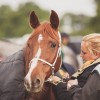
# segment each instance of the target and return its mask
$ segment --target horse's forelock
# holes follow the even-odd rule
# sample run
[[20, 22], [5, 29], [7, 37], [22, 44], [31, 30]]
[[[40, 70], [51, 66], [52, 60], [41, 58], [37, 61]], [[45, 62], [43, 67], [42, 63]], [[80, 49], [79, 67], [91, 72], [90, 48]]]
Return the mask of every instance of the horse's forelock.
[[43, 23], [38, 27], [34, 30], [33, 30], [32, 34], [29, 39], [29, 40], [33, 38], [35, 36], [39, 34], [44, 32], [45, 30], [49, 36], [54, 39], [59, 43], [60, 43], [60, 38], [58, 34], [58, 30], [53, 29], [50, 24], [49, 22], [45, 22]]
[[49, 36], [54, 39], [59, 43], [60, 43], [59, 35], [58, 34], [58, 30], [53, 29], [49, 23], [44, 23], [43, 25], [45, 30], [46, 30]]

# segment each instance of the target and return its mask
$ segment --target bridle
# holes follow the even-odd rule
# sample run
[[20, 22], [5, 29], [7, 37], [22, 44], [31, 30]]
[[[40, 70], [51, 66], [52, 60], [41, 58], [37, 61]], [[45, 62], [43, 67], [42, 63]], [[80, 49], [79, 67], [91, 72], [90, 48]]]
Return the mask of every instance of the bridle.
[[[45, 60], [38, 57], [35, 57], [30, 61], [29, 66], [30, 67], [32, 62], [35, 60], [33, 59], [35, 59], [44, 63], [50, 66], [51, 68], [51, 70], [52, 74], [50, 75], [54, 76], [55, 67], [54, 67], [57, 61], [58, 57], [62, 56], [61, 55], [61, 46], [59, 45], [57, 52], [56, 58], [55, 59], [53, 63], [52, 64]], [[46, 82], [46, 81], [45, 80], [45, 82]]]

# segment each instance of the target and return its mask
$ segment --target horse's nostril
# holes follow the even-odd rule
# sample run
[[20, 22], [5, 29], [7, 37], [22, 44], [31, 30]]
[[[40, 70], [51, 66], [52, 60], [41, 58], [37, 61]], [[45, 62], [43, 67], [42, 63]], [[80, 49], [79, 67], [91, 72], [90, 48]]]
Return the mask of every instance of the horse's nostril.
[[38, 79], [36, 79], [36, 83], [39, 85], [40, 84], [40, 80]]
[[33, 84], [35, 88], [38, 88], [40, 84], [40, 79], [34, 79], [36, 80], [32, 81], [32, 85]]
[[30, 88], [30, 86], [27, 80], [25, 78], [24, 80], [24, 84], [27, 90], [31, 89]]

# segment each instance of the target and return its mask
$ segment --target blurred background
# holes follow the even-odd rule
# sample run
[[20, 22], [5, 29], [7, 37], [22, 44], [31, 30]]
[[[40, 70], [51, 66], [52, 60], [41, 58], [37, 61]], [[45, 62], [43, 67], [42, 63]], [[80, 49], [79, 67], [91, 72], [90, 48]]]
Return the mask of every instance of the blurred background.
[[32, 30], [29, 25], [29, 23], [28, 21], [30, 12], [34, 10], [38, 16], [40, 20], [40, 21], [49, 20], [49, 17], [51, 10], [55, 10], [58, 14], [60, 19], [60, 25], [59, 30], [60, 32], [64, 32], [69, 35], [70, 35], [70, 42], [74, 44], [74, 45], [77, 50], [76, 54], [79, 54], [80, 52], [80, 44], [82, 36], [95, 32], [100, 32], [100, 0], [11, 0], [0, 0], [0, 55], [2, 60], [2, 57], [6, 57], [21, 49], [23, 47], [29, 36], [32, 31]]

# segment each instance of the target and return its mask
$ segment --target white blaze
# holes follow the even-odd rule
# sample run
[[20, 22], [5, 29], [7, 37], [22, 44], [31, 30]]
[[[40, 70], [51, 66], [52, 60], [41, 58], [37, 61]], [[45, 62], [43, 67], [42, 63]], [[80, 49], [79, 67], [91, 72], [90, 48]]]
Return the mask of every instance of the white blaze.
[[35, 56], [35, 57], [38, 57], [32, 59], [29, 67], [31, 68], [29, 69], [28, 73], [25, 78], [28, 82], [31, 88], [31, 74], [34, 69], [37, 65], [38, 61], [38, 59], [36, 59], [39, 58], [41, 54], [41, 49], [40, 46]]
[[41, 33], [38, 38], [38, 43], [42, 42], [40, 41], [43, 40], [43, 37]]
[[[32, 59], [29, 66], [30, 68], [28, 72], [28, 73], [25, 78], [28, 82], [31, 88], [31, 76], [32, 72], [37, 65], [38, 61], [37, 57], [38, 58], [39, 58], [41, 54], [41, 49], [40, 46], [35, 56], [36, 57]], [[40, 41], [43, 40], [43, 37], [41, 33], [38, 37], [38, 43], [42, 42]]]

